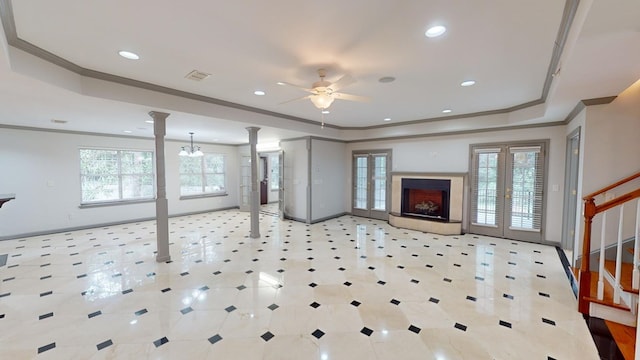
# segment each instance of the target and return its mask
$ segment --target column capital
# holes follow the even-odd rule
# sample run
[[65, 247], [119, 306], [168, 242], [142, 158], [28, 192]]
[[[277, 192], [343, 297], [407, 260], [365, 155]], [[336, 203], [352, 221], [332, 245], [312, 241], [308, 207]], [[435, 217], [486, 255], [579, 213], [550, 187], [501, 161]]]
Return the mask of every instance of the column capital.
[[168, 113], [156, 111], [151, 111], [148, 113], [154, 120], [162, 120], [167, 118], [170, 114]]

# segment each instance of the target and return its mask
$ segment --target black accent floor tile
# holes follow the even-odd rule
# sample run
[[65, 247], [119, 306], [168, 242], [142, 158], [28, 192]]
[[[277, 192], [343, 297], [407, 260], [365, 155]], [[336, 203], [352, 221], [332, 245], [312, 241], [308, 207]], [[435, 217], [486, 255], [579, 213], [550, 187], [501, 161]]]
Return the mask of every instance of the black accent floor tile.
[[443, 278], [443, 281], [450, 283], [452, 282], [452, 280], [448, 278]]
[[356, 307], [357, 307], [362, 304], [359, 301], [353, 300], [350, 304]]
[[539, 291], [539, 295], [545, 297], [550, 298], [550, 295], [546, 293], [540, 292]]
[[515, 280], [515, 277], [508, 275], [507, 275], [504, 277], [511, 280]]
[[433, 303], [438, 304], [440, 300], [436, 298], [431, 297], [429, 300], [429, 301]]
[[318, 285], [317, 284], [312, 282], [313, 283], [311, 283], [307, 285], [311, 287], [314, 288]]
[[465, 331], [467, 330], [467, 326], [459, 323], [457, 323], [453, 326], [456, 328], [460, 330]]
[[245, 285], [241, 285], [235, 288], [237, 288], [237, 289], [241, 291], [247, 288], [246, 287]]
[[267, 332], [261, 335], [260, 337], [266, 342], [273, 338], [275, 335], [274, 336], [271, 332], [267, 331]]
[[122, 291], [122, 293], [123, 295], [133, 292], [133, 289], [129, 289]]
[[365, 335], [368, 336], [370, 336], [373, 332], [373, 330], [366, 327], [363, 327], [360, 332]]
[[280, 307], [278, 305], [274, 303], [274, 304], [269, 305], [268, 308], [273, 311], [277, 309], [278, 308]]
[[351, 286], [352, 284], [352, 283], [347, 281], [347, 282], [342, 283], [346, 286]]
[[48, 344], [44, 346], [38, 348], [38, 354], [39, 354], [52, 349], [56, 347], [56, 343], [54, 342], [49, 344]]
[[381, 285], [385, 285], [387, 283], [385, 281], [379, 280], [381, 281], [376, 282]]
[[209, 338], [208, 337], [208, 341], [212, 344], [214, 344], [222, 340], [223, 338], [218, 334], [217, 334], [213, 336]]
[[314, 302], [309, 305], [310, 306], [314, 308], [317, 308], [322, 305], [318, 303], [314, 301]]
[[97, 349], [100, 350], [101, 350], [112, 345], [113, 345], [113, 343], [111, 339], [110, 339], [98, 344], [97, 345]]
[[417, 284], [420, 282], [420, 281], [416, 279], [412, 279], [411, 282]]
[[189, 313], [193, 311], [194, 310], [190, 307], [186, 307], [186, 308], [180, 310], [180, 312], [184, 315]]
[[400, 301], [396, 299], [393, 299], [389, 302], [395, 305], [399, 305], [401, 303]]
[[55, 316], [54, 315], [54, 313], [52, 312], [45, 314], [39, 316], [39, 320], [42, 320], [47, 318]]
[[145, 308], [140, 310], [133, 313], [137, 316], [140, 316], [148, 312], [149, 311]]
[[237, 309], [235, 306], [232, 305], [226, 308], [224, 309], [229, 313], [230, 313]]
[[542, 317], [542, 322], [553, 326], [557, 326], [556, 325], [555, 321], [549, 319], [543, 318]]
[[205, 286], [202, 287], [197, 290], [201, 291], [206, 291], [210, 289], [209, 287], [205, 285]]
[[480, 281], [484, 281], [484, 278], [479, 276], [475, 276], [475, 279]]
[[[40, 297], [49, 296], [47, 295], [52, 295], [52, 291], [46, 291], [48, 292], [44, 292], [40, 294]], [[1, 298], [3, 296], [1, 295], [0, 295]]]
[[499, 321], [499, 325], [509, 328], [512, 328], [512, 324], [508, 322], [501, 320]]
[[180, 276], [184, 276], [189, 275], [189, 272], [184, 272], [180, 273]]
[[324, 337], [325, 333], [319, 329], [316, 329], [311, 335], [317, 338], [318, 339], [320, 339], [323, 335]]
[[410, 331], [415, 332], [413, 333], [419, 334], [421, 330], [420, 328], [413, 325], [409, 325], [411, 326], [407, 329]]
[[171, 291], [171, 288], [166, 288], [161, 290], [162, 293], [167, 293], [165, 292]]
[[156, 348], [161, 346], [169, 342], [168, 338], [167, 337], [163, 337], [157, 340], [153, 341], [153, 345], [154, 344]]
[[503, 297], [508, 299], [513, 300], [514, 298], [514, 296], [509, 294], [505, 294], [507, 293], [503, 294]]
[[474, 302], [478, 299], [477, 298], [472, 296], [468, 296], [467, 295], [466, 300], [469, 300]]
[[101, 311], [98, 311], [88, 314], [88, 318], [92, 318], [100, 315], [103, 313]]

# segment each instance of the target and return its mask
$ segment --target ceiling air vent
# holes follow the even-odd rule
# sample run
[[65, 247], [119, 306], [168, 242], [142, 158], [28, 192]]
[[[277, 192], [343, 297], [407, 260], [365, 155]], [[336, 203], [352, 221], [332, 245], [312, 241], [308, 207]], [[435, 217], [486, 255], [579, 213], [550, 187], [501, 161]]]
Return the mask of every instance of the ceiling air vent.
[[184, 77], [195, 81], [201, 81], [209, 77], [211, 74], [206, 73], [195, 70], [193, 70]]

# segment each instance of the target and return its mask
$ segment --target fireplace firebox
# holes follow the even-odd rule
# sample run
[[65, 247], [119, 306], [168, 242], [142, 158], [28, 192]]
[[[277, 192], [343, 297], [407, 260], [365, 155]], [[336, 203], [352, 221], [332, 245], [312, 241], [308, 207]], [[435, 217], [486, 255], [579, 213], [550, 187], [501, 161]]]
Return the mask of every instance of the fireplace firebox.
[[403, 178], [402, 181], [401, 216], [411, 217], [426, 218], [432, 220], [441, 221], [445, 222], [449, 221], [449, 208], [451, 181], [439, 179], [425, 179]]

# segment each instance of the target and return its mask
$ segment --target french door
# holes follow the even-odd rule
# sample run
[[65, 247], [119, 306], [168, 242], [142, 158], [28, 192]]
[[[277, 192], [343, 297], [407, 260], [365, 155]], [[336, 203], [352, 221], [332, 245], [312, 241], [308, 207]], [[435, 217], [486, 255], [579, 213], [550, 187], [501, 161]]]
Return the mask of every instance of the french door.
[[545, 154], [546, 142], [507, 144], [481, 146], [471, 146], [471, 183], [470, 220], [469, 231], [473, 233], [526, 241], [539, 242], [543, 241], [543, 221], [545, 174]]
[[352, 210], [352, 214], [365, 217], [388, 220], [388, 192], [390, 167], [391, 159], [391, 150], [380, 150], [378, 151], [359, 152], [354, 151], [353, 156], [353, 173]]

